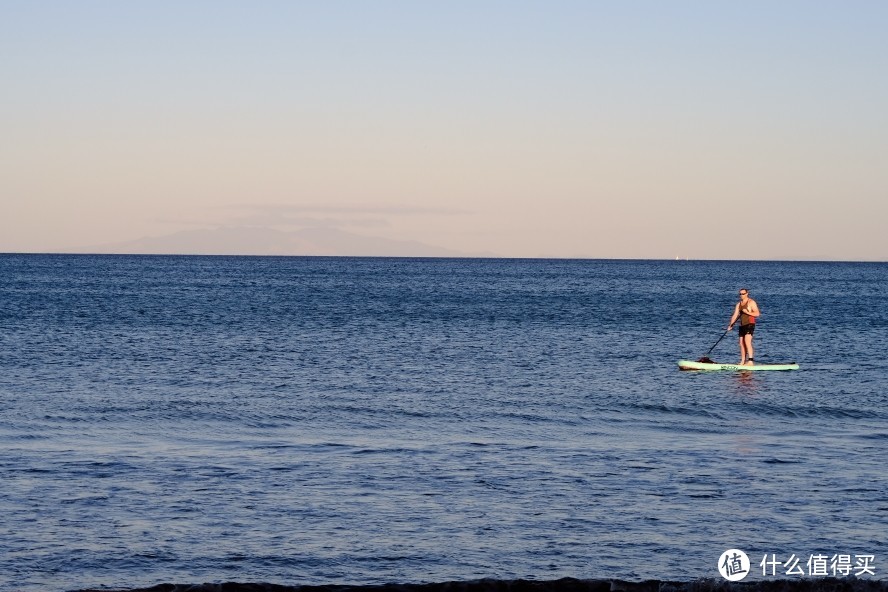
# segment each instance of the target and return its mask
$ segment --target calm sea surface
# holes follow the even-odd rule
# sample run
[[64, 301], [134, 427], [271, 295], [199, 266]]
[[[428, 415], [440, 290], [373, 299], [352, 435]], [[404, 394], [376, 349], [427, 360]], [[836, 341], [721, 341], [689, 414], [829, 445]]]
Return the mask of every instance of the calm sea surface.
[[[0, 256], [0, 589], [29, 591], [223, 581], [263, 581], [285, 584], [415, 582], [493, 578], [717, 578], [716, 561], [728, 547], [747, 551], [755, 568], [763, 556], [873, 554], [877, 578], [888, 575], [888, 264], [829, 263], [74, 256]], [[748, 287], [763, 311], [756, 338], [758, 362], [799, 361], [800, 372], [750, 373], [679, 373], [676, 360], [703, 356], [727, 325], [739, 287]], [[719, 361], [737, 360], [736, 332], [710, 355]]]

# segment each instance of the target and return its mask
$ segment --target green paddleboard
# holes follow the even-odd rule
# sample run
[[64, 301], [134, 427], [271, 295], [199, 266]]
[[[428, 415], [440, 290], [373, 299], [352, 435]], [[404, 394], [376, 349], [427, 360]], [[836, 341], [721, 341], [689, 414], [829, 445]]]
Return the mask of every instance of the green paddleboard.
[[775, 371], [798, 370], [800, 366], [794, 362], [779, 364], [759, 364], [751, 365], [725, 364], [715, 362], [711, 363], [681, 360], [678, 363], [680, 370], [692, 370], [715, 371], [723, 370], [730, 371], [761, 371], [770, 370]]

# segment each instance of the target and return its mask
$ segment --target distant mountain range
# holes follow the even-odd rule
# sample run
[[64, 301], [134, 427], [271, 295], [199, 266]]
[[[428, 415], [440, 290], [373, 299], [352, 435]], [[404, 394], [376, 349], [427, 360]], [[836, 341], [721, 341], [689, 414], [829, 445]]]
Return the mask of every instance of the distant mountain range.
[[275, 255], [306, 256], [377, 256], [442, 257], [494, 256], [490, 254], [467, 253], [434, 246], [415, 241], [403, 241], [358, 235], [333, 228], [309, 228], [292, 231], [287, 231], [258, 227], [231, 227], [212, 229], [188, 230], [162, 236], [143, 238], [131, 241], [65, 250], [70, 252], [106, 254], [174, 254], [215, 255]]

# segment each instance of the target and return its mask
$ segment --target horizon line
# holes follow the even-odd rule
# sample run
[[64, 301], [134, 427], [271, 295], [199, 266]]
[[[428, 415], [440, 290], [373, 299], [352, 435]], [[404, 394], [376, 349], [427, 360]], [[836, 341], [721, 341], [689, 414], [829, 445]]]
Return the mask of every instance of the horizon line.
[[671, 261], [679, 263], [704, 262], [759, 262], [794, 263], [888, 263], [888, 259], [802, 259], [764, 259], [760, 258], [738, 259], [677, 258], [667, 257], [661, 258], [639, 257], [566, 257], [544, 256], [424, 256], [400, 255], [309, 255], [287, 254], [219, 254], [197, 253], [129, 253], [67, 252], [38, 251], [32, 252], [0, 251], [0, 256], [32, 256], [85, 257], [184, 257], [247, 258], [291, 258], [342, 259], [388, 259], [497, 260], [567, 261]]

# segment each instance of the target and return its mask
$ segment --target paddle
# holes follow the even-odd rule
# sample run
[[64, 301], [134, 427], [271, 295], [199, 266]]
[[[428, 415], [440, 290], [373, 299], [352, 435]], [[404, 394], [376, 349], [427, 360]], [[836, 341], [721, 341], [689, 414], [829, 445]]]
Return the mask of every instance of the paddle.
[[734, 325], [730, 325], [726, 330], [709, 350], [706, 355], [697, 360], [697, 362], [704, 363], [716, 363], [707, 356], [714, 350], [714, 349], [718, 344], [731, 329]]

